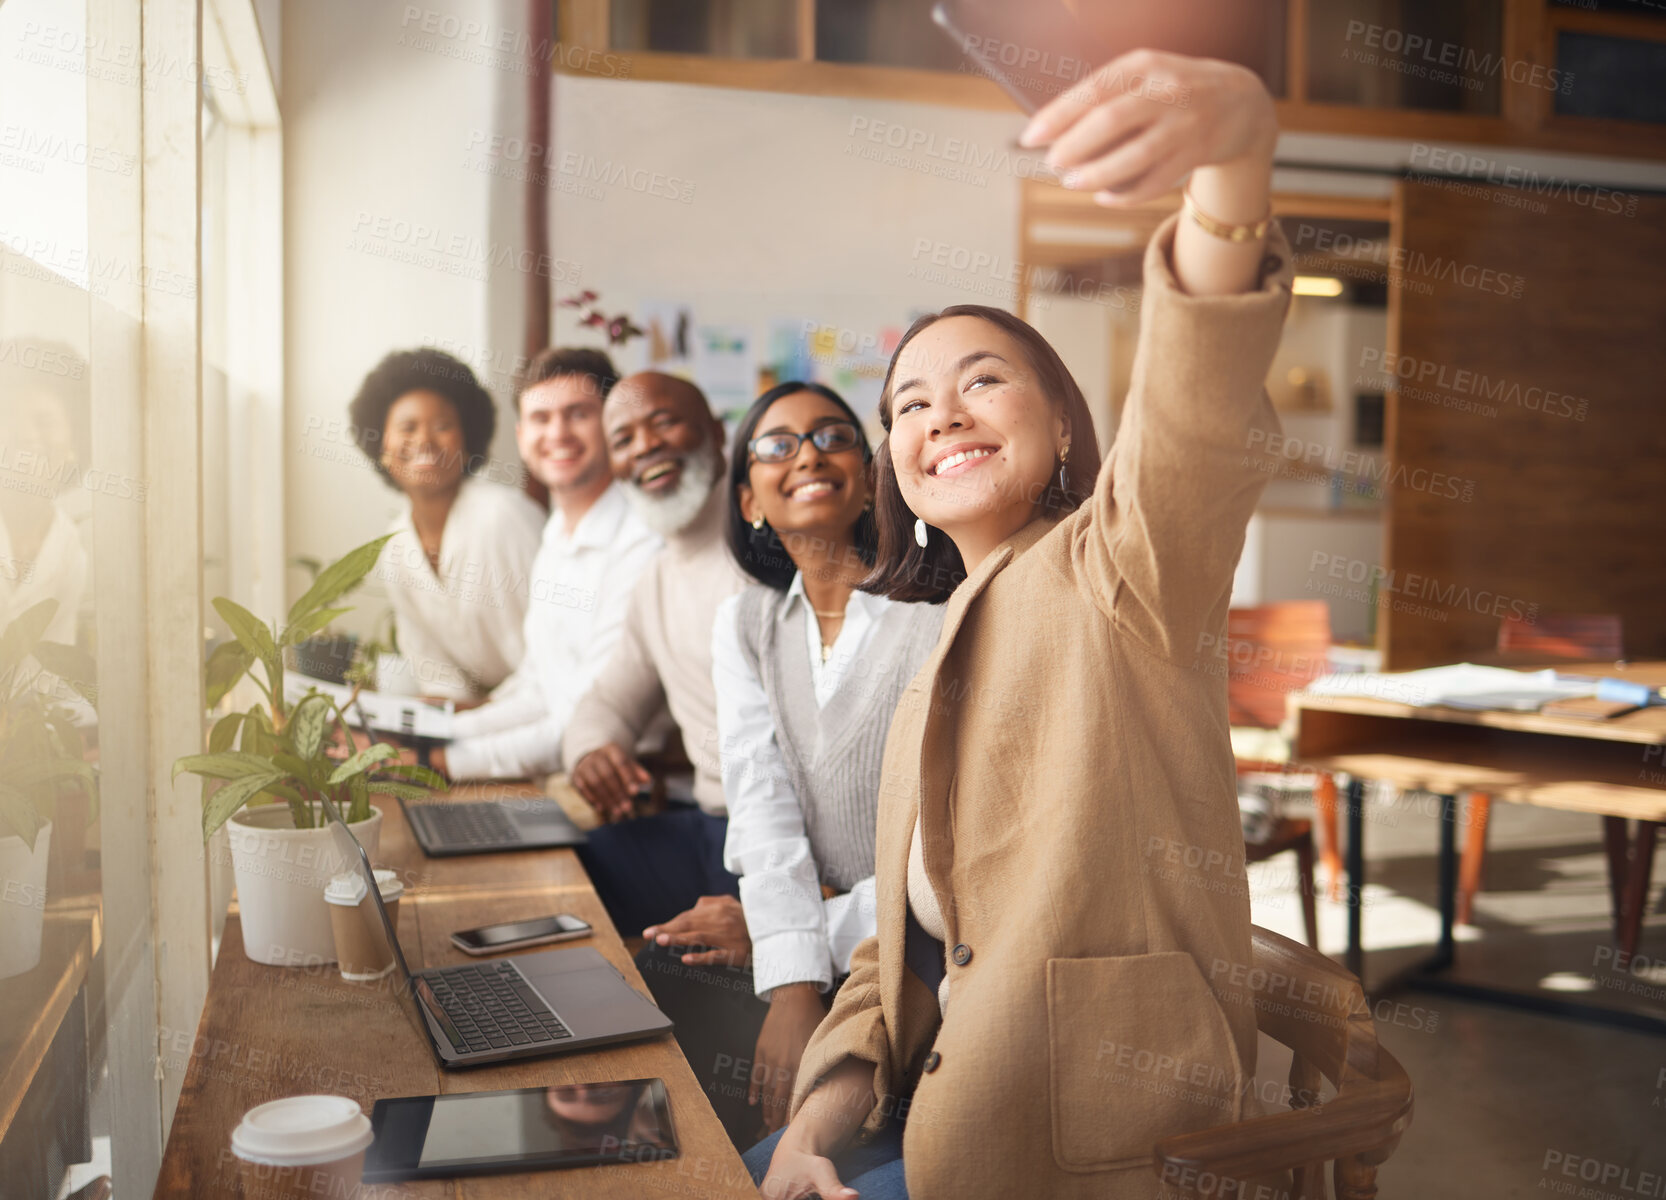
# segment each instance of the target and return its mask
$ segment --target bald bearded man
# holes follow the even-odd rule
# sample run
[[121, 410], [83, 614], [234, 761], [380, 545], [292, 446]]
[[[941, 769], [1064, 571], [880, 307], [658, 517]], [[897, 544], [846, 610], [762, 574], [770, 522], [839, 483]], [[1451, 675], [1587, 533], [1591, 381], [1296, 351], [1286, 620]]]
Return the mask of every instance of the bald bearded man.
[[[567, 724], [562, 749], [572, 783], [607, 824], [593, 831], [580, 856], [615, 924], [626, 936], [638, 934], [706, 901], [701, 908], [745, 938], [736, 878], [722, 866], [727, 820], [719, 761], [711, 654], [712, 629], [718, 605], [745, 583], [722, 541], [725, 516], [723, 430], [697, 386], [659, 372], [641, 372], [623, 380], [608, 394], [602, 421], [612, 470], [636, 516], [666, 540], [633, 589], [620, 643]], [[634, 818], [631, 797], [651, 781], [632, 751], [667, 710], [681, 731], [685, 749], [695, 769], [694, 805], [671, 802], [665, 812]], [[708, 937], [687, 939], [711, 946], [728, 943], [715, 928]]]

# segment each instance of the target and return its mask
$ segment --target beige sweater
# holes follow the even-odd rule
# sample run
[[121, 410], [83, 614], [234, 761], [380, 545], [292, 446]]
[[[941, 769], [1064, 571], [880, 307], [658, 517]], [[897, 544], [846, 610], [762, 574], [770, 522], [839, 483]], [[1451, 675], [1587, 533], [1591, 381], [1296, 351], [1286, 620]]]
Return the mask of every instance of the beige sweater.
[[576, 764], [584, 755], [610, 742], [634, 748], [666, 709], [681, 731], [684, 747], [695, 769], [694, 795], [702, 810], [721, 816], [726, 812], [719, 759], [711, 653], [712, 631], [719, 604], [746, 583], [723, 543], [722, 534], [726, 506], [725, 489], [720, 484], [688, 527], [671, 537], [644, 571], [631, 596], [619, 645], [592, 687], [580, 701], [566, 727], [562, 745], [564, 763]]
[[[1139, 348], [1115, 443], [1088, 502], [1062, 521], [1036, 520], [990, 553], [948, 601], [940, 643], [899, 701], [886, 745], [876, 833], [877, 935], [855, 948], [850, 976], [802, 1056], [794, 1103], [846, 1058], [870, 1065], [877, 1104], [865, 1125], [870, 1133], [905, 1112], [904, 1161], [911, 1195], [963, 1199], [1148, 1200], [1160, 1191], [1150, 1158], [1158, 1139], [1240, 1118], [1257, 1051], [1249, 914], [1224, 682], [1215, 655], [1245, 528], [1273, 461], [1263, 450], [1279, 423], [1262, 389], [1290, 299], [1290, 247], [1275, 225], [1260, 287], [1241, 296], [1195, 297], [1178, 290], [1168, 261], [1176, 222], [1169, 218], [1148, 246]], [[954, 1003], [943, 1007], [906, 963], [910, 849], [917, 826], [924, 879], [940, 915]]]

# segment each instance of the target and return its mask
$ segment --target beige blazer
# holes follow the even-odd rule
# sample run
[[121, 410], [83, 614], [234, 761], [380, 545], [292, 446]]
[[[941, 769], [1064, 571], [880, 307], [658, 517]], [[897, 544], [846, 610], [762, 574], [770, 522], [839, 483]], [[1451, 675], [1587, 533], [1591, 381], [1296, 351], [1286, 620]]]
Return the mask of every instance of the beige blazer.
[[[1174, 218], [1155, 233], [1145, 258], [1144, 312], [1132, 385], [1114, 445], [1088, 503], [1061, 521], [1036, 520], [990, 554], [950, 598], [940, 642], [903, 696], [887, 741], [877, 829], [878, 933], [856, 949], [850, 978], [804, 1054], [794, 1111], [818, 1079], [849, 1056], [872, 1063], [878, 1104], [864, 1137], [903, 1111], [906, 1184], [914, 1197], [1152, 1197], [1158, 1188], [1149, 1153], [1158, 1138], [1239, 1118], [1255, 1061], [1256, 1023], [1247, 981], [1250, 917], [1219, 639], [1246, 524], [1273, 463], [1261, 452], [1279, 424], [1262, 388], [1290, 301], [1289, 244], [1274, 226], [1259, 291], [1200, 299], [1180, 292], [1169, 268]], [[945, 1012], [904, 961], [907, 856], [918, 816], [926, 870], [944, 915], [951, 985]]]

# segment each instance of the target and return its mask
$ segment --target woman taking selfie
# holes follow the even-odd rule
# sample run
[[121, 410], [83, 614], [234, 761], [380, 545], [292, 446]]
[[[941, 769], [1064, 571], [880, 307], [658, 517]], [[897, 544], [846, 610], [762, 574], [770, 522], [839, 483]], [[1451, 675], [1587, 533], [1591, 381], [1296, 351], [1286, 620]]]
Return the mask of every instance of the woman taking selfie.
[[885, 750], [876, 847], [877, 935], [856, 949], [849, 978], [802, 1058], [790, 1126], [747, 1156], [768, 1197], [1152, 1197], [1159, 1188], [1150, 1157], [1156, 1139], [1237, 1119], [1255, 1062], [1256, 1022], [1241, 972], [1250, 959], [1249, 906], [1241, 886], [1242, 850], [1223, 674], [1206, 648], [1224, 628], [1234, 567], [1264, 478], [1254, 450], [1278, 424], [1262, 389], [1289, 301], [1288, 245], [1267, 220], [1276, 127], [1271, 99], [1252, 72], [1222, 62], [1136, 51], [1039, 111], [1023, 134], [1078, 186], [1114, 205], [1155, 200], [1190, 174], [1185, 209], [1159, 227], [1146, 251], [1140, 348], [1113, 449], [1101, 471], [1085, 401], [1055, 352], [1026, 324], [998, 310], [963, 305], [915, 322], [892, 358], [880, 405], [888, 436], [877, 456], [878, 563], [868, 585], [898, 600], [949, 597], [941, 640], [901, 699]]
[[[899, 696], [938, 639], [943, 606], [900, 603], [856, 589], [874, 565], [877, 536], [871, 509], [870, 448], [854, 413], [837, 393], [820, 385], [788, 381], [761, 394], [737, 427], [730, 462], [729, 550], [754, 582], [719, 606], [713, 633], [713, 667], [723, 783], [729, 816], [723, 865], [740, 877], [740, 901], [717, 897], [649, 932], [656, 944], [638, 960], [658, 1003], [676, 1022], [680, 1043], [735, 1143], [743, 1150], [783, 1124], [799, 1059], [811, 1034], [827, 1012], [826, 995], [847, 972], [852, 950], [874, 932], [873, 875], [874, 835], [882, 750]], [[699, 970], [726, 948], [735, 962], [751, 953], [750, 989], [737, 988], [733, 972]], [[751, 1063], [747, 1088], [734, 1088], [732, 1068], [703, 1071], [702, 1064]], [[696, 941], [712, 950], [682, 954], [676, 947]], [[728, 938], [711, 921], [726, 907]]]

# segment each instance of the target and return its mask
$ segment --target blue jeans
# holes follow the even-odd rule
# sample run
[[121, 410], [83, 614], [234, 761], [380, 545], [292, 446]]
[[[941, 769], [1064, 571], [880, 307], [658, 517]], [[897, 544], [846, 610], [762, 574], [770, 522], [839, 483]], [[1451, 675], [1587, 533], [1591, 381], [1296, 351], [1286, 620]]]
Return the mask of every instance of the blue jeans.
[[[902, 1155], [903, 1124], [893, 1121], [869, 1144], [852, 1147], [835, 1156], [832, 1160], [842, 1183], [857, 1190], [862, 1200], [908, 1200]], [[764, 1139], [743, 1155], [743, 1159], [756, 1184], [762, 1184], [777, 1145], [785, 1129]]]
[[587, 842], [576, 850], [598, 895], [621, 936], [638, 937], [647, 926], [660, 924], [688, 909], [703, 895], [739, 895], [738, 878], [724, 869], [722, 856], [728, 818], [709, 815], [691, 805], [672, 803], [664, 812], [598, 827], [589, 832]]

